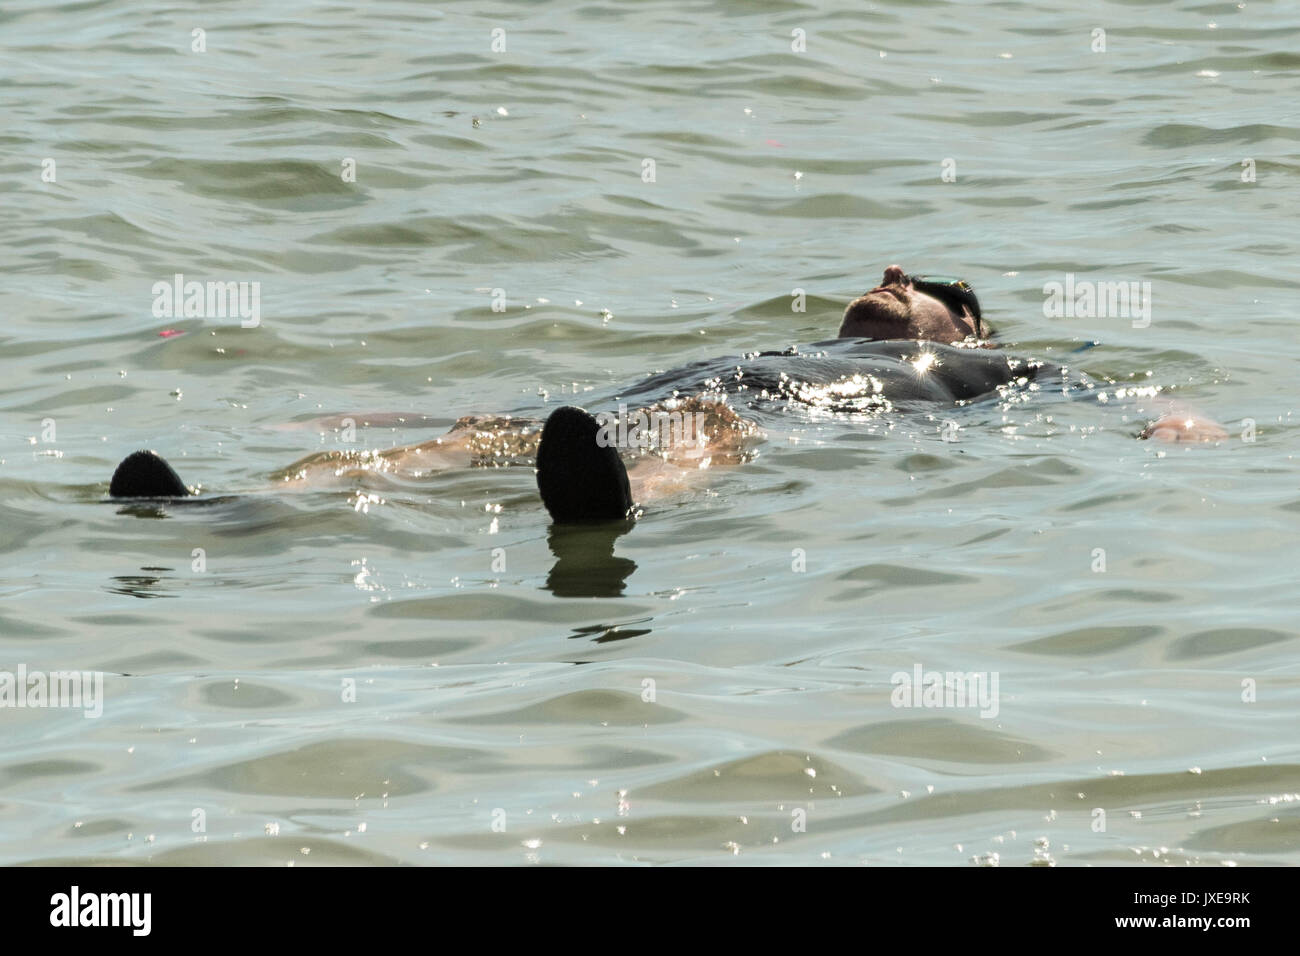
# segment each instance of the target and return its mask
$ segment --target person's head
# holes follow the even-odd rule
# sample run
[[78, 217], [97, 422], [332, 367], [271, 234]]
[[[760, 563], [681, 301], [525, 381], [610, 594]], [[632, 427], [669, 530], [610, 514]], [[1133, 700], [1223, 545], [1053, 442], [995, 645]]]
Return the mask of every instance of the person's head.
[[968, 337], [987, 338], [990, 332], [981, 321], [978, 301], [968, 286], [955, 280], [929, 280], [908, 276], [899, 265], [890, 265], [885, 271], [880, 285], [851, 302], [846, 308], [838, 335], [843, 338], [854, 337], [878, 339], [922, 339], [948, 343], [960, 342]]

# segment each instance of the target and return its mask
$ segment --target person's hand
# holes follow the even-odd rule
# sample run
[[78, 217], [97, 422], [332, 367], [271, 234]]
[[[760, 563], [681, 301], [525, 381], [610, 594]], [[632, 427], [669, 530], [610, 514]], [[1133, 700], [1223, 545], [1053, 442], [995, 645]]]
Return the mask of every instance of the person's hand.
[[1228, 435], [1224, 427], [1212, 420], [1188, 411], [1183, 412], [1172, 412], [1147, 425], [1139, 437], [1170, 443], [1218, 442], [1226, 439]]

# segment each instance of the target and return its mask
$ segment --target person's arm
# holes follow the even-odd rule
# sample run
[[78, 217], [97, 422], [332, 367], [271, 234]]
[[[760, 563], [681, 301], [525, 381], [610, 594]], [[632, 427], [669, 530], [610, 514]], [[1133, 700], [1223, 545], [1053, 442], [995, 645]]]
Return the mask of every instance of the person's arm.
[[[1162, 397], [1155, 400], [1156, 408], [1146, 409], [1147, 413], [1153, 416], [1138, 435], [1138, 439], [1149, 439], [1165, 443], [1216, 443], [1228, 439], [1228, 432], [1224, 426], [1180, 401]], [[1039, 374], [1039, 379], [1046, 379], [1049, 374], [1060, 375], [1068, 394], [1076, 386], [1070, 383], [1064, 369], [1048, 364]], [[1089, 392], [1093, 386], [1087, 386]]]

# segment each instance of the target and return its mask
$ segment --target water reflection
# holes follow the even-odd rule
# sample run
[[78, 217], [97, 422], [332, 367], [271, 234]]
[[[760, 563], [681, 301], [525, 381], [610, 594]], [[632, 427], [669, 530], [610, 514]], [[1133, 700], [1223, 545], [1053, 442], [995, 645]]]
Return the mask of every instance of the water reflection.
[[164, 502], [157, 500], [144, 500], [132, 502], [118, 509], [117, 514], [122, 515], [128, 515], [140, 518], [165, 519], [170, 517]]
[[[110, 580], [116, 583], [105, 586], [109, 592], [146, 599], [159, 598], [174, 598], [180, 595], [166, 592], [175, 588], [170, 578], [164, 576], [144, 575], [115, 576]], [[173, 570], [168, 568], [142, 568], [141, 571], [168, 571]]]
[[128, 515], [141, 518], [163, 519], [170, 518], [170, 509], [181, 508], [202, 508], [222, 505], [245, 500], [243, 496], [233, 495], [222, 495], [218, 496], [195, 496], [187, 498], [151, 498], [131, 499], [111, 498], [103, 499], [108, 503], [121, 505], [116, 513], [120, 515]]
[[[651, 633], [651, 628], [643, 628], [629, 627], [624, 624], [599, 624], [590, 626], [575, 628], [574, 633], [570, 635], [570, 639], [587, 638], [598, 644], [629, 639]], [[629, 623], [648, 623], [653, 618], [643, 618]]]
[[551, 525], [548, 534], [548, 544], [556, 560], [547, 577], [545, 588], [559, 597], [617, 597], [623, 594], [627, 579], [638, 567], [633, 560], [613, 555], [615, 540], [632, 529], [634, 521], [620, 521], [588, 525]]

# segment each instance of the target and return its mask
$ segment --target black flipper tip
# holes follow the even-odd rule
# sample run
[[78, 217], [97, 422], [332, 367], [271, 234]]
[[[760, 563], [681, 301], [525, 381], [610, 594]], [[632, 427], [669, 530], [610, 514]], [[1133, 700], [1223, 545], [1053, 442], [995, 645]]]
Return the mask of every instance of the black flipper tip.
[[142, 450], [129, 455], [119, 464], [112, 477], [109, 493], [111, 497], [126, 498], [156, 498], [189, 496], [190, 492], [175, 471], [163, 458], [152, 451]]
[[596, 419], [583, 409], [564, 405], [550, 414], [542, 431], [537, 460], [537, 481], [542, 500], [554, 521], [558, 523], [613, 521], [627, 518], [634, 507], [626, 470], [616, 446], [598, 441], [601, 429]]

